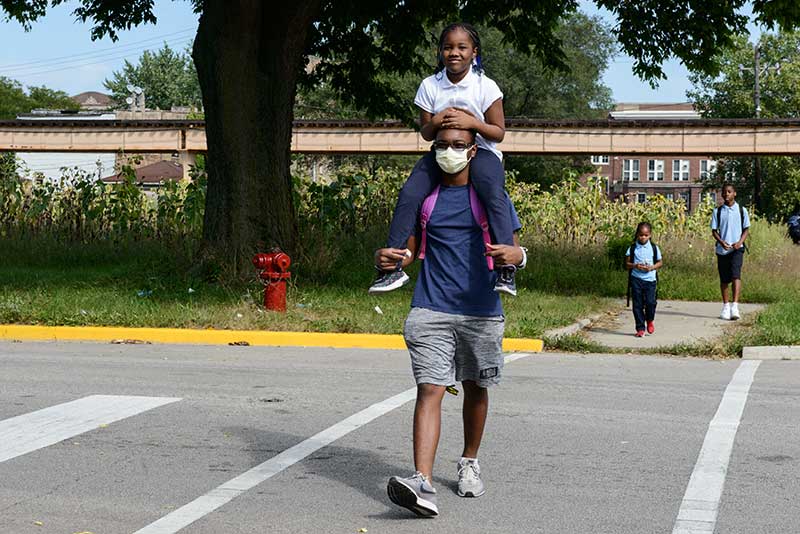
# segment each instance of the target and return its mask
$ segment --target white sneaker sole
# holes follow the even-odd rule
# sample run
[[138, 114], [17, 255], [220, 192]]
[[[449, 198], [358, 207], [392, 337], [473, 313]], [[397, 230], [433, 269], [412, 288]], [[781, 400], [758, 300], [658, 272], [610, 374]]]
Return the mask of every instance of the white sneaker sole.
[[469, 491], [463, 492], [459, 489], [457, 493], [460, 497], [471, 498], [476, 498], [481, 496], [485, 494], [486, 490], [484, 487], [480, 492], [476, 493]]
[[494, 291], [498, 293], [503, 293], [516, 297], [517, 295], [517, 291], [513, 290], [506, 286], [494, 286]]
[[387, 492], [389, 497], [392, 502], [411, 511], [421, 517], [432, 517], [438, 515], [438, 507], [433, 503], [417, 495], [414, 489], [396, 477], [391, 477], [387, 486]]
[[389, 292], [399, 288], [407, 284], [410, 280], [407, 274], [403, 271], [403, 276], [391, 284], [377, 287], [372, 285], [367, 292], [371, 294], [376, 294]]

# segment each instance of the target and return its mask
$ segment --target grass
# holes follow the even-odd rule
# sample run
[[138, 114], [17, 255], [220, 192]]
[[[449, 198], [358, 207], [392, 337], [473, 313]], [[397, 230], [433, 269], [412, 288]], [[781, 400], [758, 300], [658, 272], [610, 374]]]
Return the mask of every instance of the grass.
[[[24, 241], [4, 240], [0, 244], [4, 253], [0, 260], [0, 322], [51, 325], [96, 325], [343, 332], [401, 333], [412, 295], [411, 285], [387, 295], [370, 297], [366, 291], [374, 273], [366, 260], [360, 269], [338, 269], [324, 279], [319, 273], [305, 273], [300, 265], [288, 289], [287, 313], [267, 312], [260, 306], [263, 296], [262, 287], [254, 275], [250, 281], [221, 284], [205, 282], [191, 276], [190, 251], [177, 251], [157, 243], [68, 245], [45, 240]], [[519, 298], [506, 301], [508, 337], [538, 337], [547, 329], [564, 325], [588, 312], [598, 311], [607, 307], [607, 299], [590, 294], [565, 296], [533, 289], [523, 292]], [[523, 273], [519, 283], [524, 286], [528, 277]]]
[[[151, 242], [116, 245], [107, 242], [82, 245], [59, 243], [45, 239], [5, 240], [0, 241], [0, 323], [59, 325], [96, 325], [346, 332], [401, 333], [412, 295], [412, 285], [379, 298], [365, 293], [373, 274], [368, 258], [373, 243], [368, 239], [357, 240], [319, 261], [295, 259], [285, 315], [262, 310], [262, 288], [254, 273], [251, 280], [212, 284], [191, 274], [191, 247], [179, 247]], [[566, 244], [529, 244], [529, 268], [518, 273], [519, 298], [504, 298], [508, 337], [542, 337], [545, 331], [611, 308], [625, 292], [626, 274], [607, 258], [603, 246], [572, 247]], [[744, 345], [800, 344], [800, 247], [793, 247], [777, 226], [754, 225], [750, 254], [745, 257], [743, 301], [769, 304], [753, 321], [722, 340], [695, 345], [666, 347], [657, 352], [706, 356], [738, 355]], [[719, 289], [713, 250], [708, 240], [695, 240], [661, 243], [666, 266], [660, 274], [659, 299], [719, 301]], [[576, 335], [547, 342], [550, 348], [583, 352], [608, 351]]]

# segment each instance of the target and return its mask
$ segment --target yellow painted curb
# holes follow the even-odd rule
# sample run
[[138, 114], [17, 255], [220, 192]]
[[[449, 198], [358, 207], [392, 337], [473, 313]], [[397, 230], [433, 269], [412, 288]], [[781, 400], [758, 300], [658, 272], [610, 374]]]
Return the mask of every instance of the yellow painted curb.
[[[289, 346], [347, 348], [406, 349], [402, 335], [324, 333], [217, 330], [154, 328], [40, 326], [26, 325], [0, 325], [0, 339], [13, 340], [64, 341], [72, 340], [110, 342], [116, 340], [134, 340], [157, 343], [206, 344], [226, 344], [242, 342], [255, 346]], [[505, 338], [503, 345], [504, 352], [541, 352], [543, 348], [543, 341], [538, 339]]]

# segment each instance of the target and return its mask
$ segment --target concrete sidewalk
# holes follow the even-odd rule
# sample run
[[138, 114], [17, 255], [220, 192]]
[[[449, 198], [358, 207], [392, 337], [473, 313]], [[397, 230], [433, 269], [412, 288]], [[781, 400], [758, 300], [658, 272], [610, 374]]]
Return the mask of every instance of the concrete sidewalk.
[[[724, 327], [735, 323], [735, 321], [725, 321], [719, 318], [721, 303], [713, 302], [669, 301], [661, 300], [658, 304], [655, 321], [655, 334], [636, 339], [633, 315], [630, 308], [626, 308], [614, 315], [604, 318], [591, 326], [586, 331], [589, 338], [593, 341], [608, 347], [617, 348], [652, 348], [715, 338], [722, 333]], [[761, 310], [764, 306], [760, 304], [739, 304], [742, 316]]]

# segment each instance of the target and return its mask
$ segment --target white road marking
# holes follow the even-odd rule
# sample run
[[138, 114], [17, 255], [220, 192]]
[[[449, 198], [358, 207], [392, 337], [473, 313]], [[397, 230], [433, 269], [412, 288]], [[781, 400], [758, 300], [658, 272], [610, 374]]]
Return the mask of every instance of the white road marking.
[[722, 494], [728, 466], [739, 424], [755, 374], [761, 362], [752, 360], [741, 362], [726, 389], [717, 411], [709, 426], [704, 442], [681, 504], [672, 534], [713, 534], [716, 523], [719, 504]]
[[54, 444], [91, 430], [163, 405], [179, 401], [180, 398], [128, 396], [93, 395], [80, 399], [0, 421], [0, 463], [16, 457]]
[[[271, 458], [221, 485], [202, 496], [135, 532], [134, 534], [174, 534], [264, 481], [297, 463], [313, 453], [377, 418], [416, 398], [416, 386], [378, 403], [374, 404]], [[516, 353], [505, 356], [505, 362], [508, 363], [530, 355], [529, 353]]]

